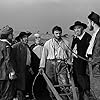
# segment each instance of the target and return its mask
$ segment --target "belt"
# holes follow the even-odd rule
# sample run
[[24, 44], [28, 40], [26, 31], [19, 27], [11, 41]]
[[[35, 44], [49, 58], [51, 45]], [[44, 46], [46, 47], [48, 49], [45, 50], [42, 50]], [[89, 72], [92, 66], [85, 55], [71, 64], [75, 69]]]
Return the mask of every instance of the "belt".
[[59, 61], [64, 61], [66, 59], [46, 59], [50, 61], [61, 62]]

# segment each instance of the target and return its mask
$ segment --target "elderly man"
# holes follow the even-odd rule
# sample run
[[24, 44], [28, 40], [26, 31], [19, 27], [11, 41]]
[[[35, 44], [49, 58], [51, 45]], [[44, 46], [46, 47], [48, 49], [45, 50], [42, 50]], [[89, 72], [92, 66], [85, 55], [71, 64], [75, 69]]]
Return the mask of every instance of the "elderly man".
[[[48, 77], [52, 83], [54, 85], [58, 83], [58, 77], [57, 75], [58, 71], [56, 70], [60, 70], [60, 68], [64, 66], [62, 66], [63, 64], [59, 66], [59, 67], [58, 69], [58, 65], [61, 64], [61, 62], [65, 60], [67, 61], [69, 58], [69, 51], [68, 46], [69, 48], [69, 42], [66, 40], [62, 38], [62, 28], [58, 26], [54, 26], [56, 27], [53, 27], [52, 31], [53, 35], [53, 38], [47, 41], [46, 42], [44, 45], [43, 51], [42, 53], [42, 57], [40, 63], [40, 70], [38, 71], [42, 72], [45, 68], [46, 69], [46, 73]], [[56, 100], [55, 99], [51, 92], [49, 91], [50, 93], [50, 97], [51, 95], [52, 100]]]
[[[73, 57], [73, 75], [75, 83], [75, 84], [78, 88], [79, 92], [79, 100], [85, 100], [83, 99], [84, 93], [89, 94], [89, 88], [90, 90], [89, 82], [89, 78], [87, 74], [86, 73], [86, 68], [87, 64], [88, 64], [86, 60], [85, 61], [86, 57], [86, 51], [89, 45], [89, 42], [91, 38], [91, 37], [92, 36], [83, 30], [87, 28], [87, 25], [84, 23], [79, 22], [81, 21], [76, 21], [70, 28], [70, 30], [74, 31], [75, 35], [74, 39], [73, 37], [72, 45], [71, 49], [73, 50], [73, 55], [72, 53]], [[80, 58], [79, 56], [83, 57], [84, 59]]]
[[30, 46], [31, 49], [33, 53], [31, 54], [33, 54], [32, 63], [34, 73], [34, 77], [37, 75], [39, 67], [41, 57], [43, 48], [43, 44], [41, 43], [41, 39], [40, 34], [36, 33], [37, 34], [34, 34], [35, 43]]
[[89, 65], [90, 73], [90, 82], [91, 86], [90, 84], [92, 91], [93, 89], [94, 94], [97, 99], [98, 100], [100, 100], [100, 15], [96, 14], [95, 12], [91, 12], [91, 14], [89, 14], [88, 19], [88, 26], [90, 31], [93, 31], [92, 39], [91, 39], [89, 47], [88, 47], [86, 55], [88, 56], [90, 61]]
[[13, 66], [11, 55], [12, 51], [11, 53], [12, 47], [11, 49], [11, 44], [13, 37], [13, 29], [7, 25], [8, 26], [3, 27], [0, 31], [0, 100], [12, 100], [14, 95], [14, 87], [12, 87], [12, 79], [14, 78], [13, 76], [15, 73], [13, 69], [13, 68], [12, 64]]

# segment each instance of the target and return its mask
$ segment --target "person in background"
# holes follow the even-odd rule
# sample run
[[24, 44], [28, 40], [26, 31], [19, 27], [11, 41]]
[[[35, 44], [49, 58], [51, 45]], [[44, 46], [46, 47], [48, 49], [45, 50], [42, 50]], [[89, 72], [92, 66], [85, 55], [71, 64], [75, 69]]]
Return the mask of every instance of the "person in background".
[[11, 45], [13, 37], [13, 29], [7, 25], [8, 26], [3, 27], [0, 31], [0, 100], [12, 100], [15, 94], [15, 88], [13, 82], [14, 77], [15, 79], [14, 75], [15, 77], [15, 71], [13, 69], [14, 65], [13, 67], [12, 51]]
[[[33, 57], [32, 60], [32, 65], [33, 67], [32, 68], [34, 73], [33, 78], [34, 80], [35, 78], [38, 73], [40, 62], [41, 57], [43, 48], [43, 42], [42, 44], [40, 34], [36, 33], [35, 35], [34, 33], [34, 38], [35, 40], [34, 45], [33, 43], [30, 47], [32, 51], [33, 56], [31, 57]], [[40, 98], [43, 98], [45, 93], [45, 98], [44, 100], [48, 99], [48, 93], [46, 92], [48, 92], [46, 88], [44, 87], [46, 87], [46, 83], [42, 76], [39, 76], [37, 79], [37, 80], [34, 86], [33, 85], [34, 89], [33, 87], [34, 95], [34, 97], [38, 99], [36, 100], [43, 100]]]
[[98, 13], [92, 12], [90, 12], [92, 13], [88, 15], [88, 27], [90, 31], [93, 31], [93, 34], [91, 39], [90, 44], [87, 50], [86, 55], [89, 59], [90, 60], [89, 64], [90, 76], [90, 82], [91, 90], [93, 90], [94, 94], [94, 95], [97, 99], [98, 100], [100, 99], [100, 15], [96, 14]]
[[[27, 45], [28, 41], [28, 37], [32, 34], [29, 34], [25, 32], [21, 32], [18, 37], [20, 40], [20, 42], [16, 43], [12, 46], [13, 50], [12, 48], [13, 51], [12, 52], [14, 56], [14, 58], [13, 58], [15, 62], [15, 67], [14, 67], [16, 75], [17, 75], [16, 84], [16, 90], [17, 94], [16, 92], [16, 97], [18, 100], [22, 100], [25, 99], [26, 92], [31, 88], [28, 89], [27, 86], [29, 82], [30, 81], [25, 79], [27, 79], [27, 68], [30, 72], [31, 57], [31, 53]], [[30, 78], [29, 76], [28, 78]], [[31, 90], [30, 91], [31, 93]]]
[[[46, 42], [44, 45], [44, 46], [41, 59], [40, 64], [39, 71], [41, 74], [44, 70], [46, 74], [52, 83], [54, 85], [58, 83], [57, 71], [57, 67], [61, 61], [68, 60], [70, 55], [70, 53], [68, 47], [69, 47], [69, 43], [68, 41], [63, 39], [62, 36], [62, 28], [58, 26], [54, 26], [52, 30], [53, 38], [47, 41]], [[50, 96], [52, 100], [56, 100], [55, 99], [51, 92], [49, 88], [48, 89], [50, 93]], [[61, 68], [61, 67], [62, 66], [58, 67]]]
[[35, 43], [30, 46], [31, 49], [33, 53], [32, 65], [33, 67], [32, 66], [34, 73], [34, 77], [37, 75], [39, 67], [41, 56], [42, 55], [43, 43], [42, 44], [40, 34], [36, 33], [35, 35], [34, 33]]
[[38, 45], [44, 46], [43, 45], [43, 43], [41, 41], [41, 37], [39, 33], [35, 33], [34, 36], [34, 43], [29, 47], [33, 50], [34, 47]]
[[[75, 83], [76, 87], [78, 87], [79, 93], [79, 100], [84, 100], [84, 94], [85, 92], [88, 96], [90, 90], [90, 86], [89, 77], [86, 73], [86, 67], [88, 63], [86, 60], [83, 60], [86, 59], [86, 51], [89, 45], [90, 39], [91, 39], [91, 35], [84, 31], [85, 28], [86, 30], [87, 26], [86, 24], [79, 21], [77, 21], [73, 24], [75, 25], [70, 26], [70, 30], [74, 31], [75, 35], [75, 37], [73, 39], [71, 48], [73, 51], [72, 55], [73, 57], [73, 76]], [[84, 59], [81, 59], [79, 56], [83, 57]]]

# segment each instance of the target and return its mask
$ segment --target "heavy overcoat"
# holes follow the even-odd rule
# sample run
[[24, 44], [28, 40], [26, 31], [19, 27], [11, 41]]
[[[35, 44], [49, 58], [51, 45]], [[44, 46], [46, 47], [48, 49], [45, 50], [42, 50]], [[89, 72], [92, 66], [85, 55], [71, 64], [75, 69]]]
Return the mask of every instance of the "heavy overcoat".
[[14, 46], [13, 44], [13, 49], [12, 50], [14, 62], [15, 63], [14, 66], [15, 64], [14, 69], [17, 77], [16, 82], [16, 88], [21, 90], [25, 90], [25, 75], [26, 67], [27, 53], [27, 46], [21, 42], [16, 43]]

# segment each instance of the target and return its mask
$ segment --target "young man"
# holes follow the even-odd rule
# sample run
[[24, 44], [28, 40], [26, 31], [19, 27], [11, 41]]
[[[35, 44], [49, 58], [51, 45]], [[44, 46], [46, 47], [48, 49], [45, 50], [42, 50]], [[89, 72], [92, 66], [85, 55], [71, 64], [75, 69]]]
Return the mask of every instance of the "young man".
[[88, 16], [88, 26], [90, 31], [93, 31], [93, 33], [90, 43], [89, 47], [88, 47], [86, 55], [88, 56], [90, 61], [89, 65], [90, 73], [90, 82], [91, 86], [90, 84], [92, 90], [93, 90], [95, 97], [99, 100], [100, 98], [100, 16], [94, 12], [90, 12], [92, 13]]
[[[52, 29], [53, 37], [53, 38], [47, 41], [46, 42], [44, 45], [44, 46], [41, 59], [40, 63], [40, 67], [39, 71], [42, 72], [43, 72], [44, 69], [46, 69], [45, 71], [48, 77], [52, 83], [53, 85], [58, 83], [58, 79], [57, 72], [58, 74], [57, 70], [59, 70], [60, 67], [61, 69], [60, 65], [59, 68], [58, 67], [58, 66], [60, 63], [62, 61], [67, 60], [65, 61], [69, 60], [69, 51], [68, 46], [69, 48], [69, 42], [66, 40], [62, 38], [62, 28], [58, 26], [56, 26]], [[53, 100], [54, 100], [54, 98], [52, 94], [50, 94], [50, 95], [52, 99]]]
[[[89, 42], [91, 38], [91, 37], [92, 36], [83, 30], [87, 28], [87, 25], [83, 23], [79, 22], [81, 21], [76, 21], [70, 28], [70, 30], [74, 31], [75, 35], [74, 39], [73, 37], [72, 45], [71, 49], [72, 49], [74, 53], [72, 53], [73, 57], [73, 75], [75, 83], [75, 84], [78, 88], [79, 92], [79, 100], [84, 100], [83, 97], [85, 92], [86, 94], [89, 93], [89, 88], [90, 90], [89, 85], [89, 78], [87, 74], [86, 73], [86, 68], [87, 64], [88, 64], [86, 60], [85, 61], [86, 57], [86, 51], [89, 45]], [[80, 58], [79, 56], [83, 57], [84, 59]]]

